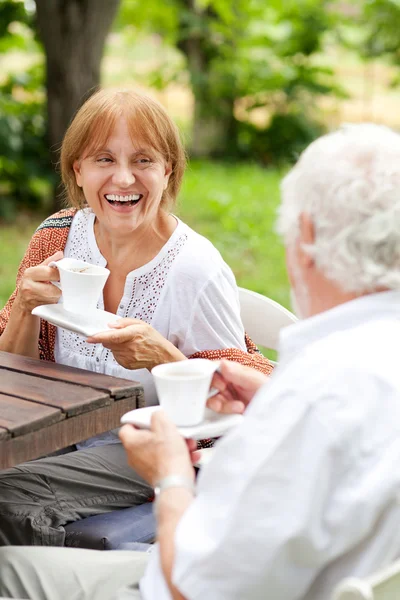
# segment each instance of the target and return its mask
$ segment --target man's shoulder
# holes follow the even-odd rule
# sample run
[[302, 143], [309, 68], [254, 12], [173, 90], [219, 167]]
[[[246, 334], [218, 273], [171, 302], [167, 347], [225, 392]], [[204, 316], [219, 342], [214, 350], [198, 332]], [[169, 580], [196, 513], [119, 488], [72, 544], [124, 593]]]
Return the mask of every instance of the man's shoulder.
[[[395, 366], [400, 329], [400, 320], [393, 318], [377, 318], [345, 329], [340, 329], [310, 344], [305, 348], [304, 359], [312, 365], [317, 365], [325, 364], [325, 370], [362, 371], [368, 373], [378, 372], [384, 365], [388, 367]], [[387, 368], [383, 368], [384, 372], [387, 373]]]
[[[350, 422], [353, 416], [355, 426], [359, 419], [368, 421], [371, 416], [385, 404], [388, 411], [397, 411], [397, 404], [400, 408], [400, 372], [397, 359], [398, 353], [397, 349], [400, 337], [400, 322], [395, 319], [377, 319], [366, 323], [332, 333], [308, 345], [284, 366], [278, 383], [283, 392], [290, 388], [294, 396], [310, 407], [315, 407], [319, 414], [335, 422], [342, 420]], [[278, 366], [276, 375], [280, 375]]]

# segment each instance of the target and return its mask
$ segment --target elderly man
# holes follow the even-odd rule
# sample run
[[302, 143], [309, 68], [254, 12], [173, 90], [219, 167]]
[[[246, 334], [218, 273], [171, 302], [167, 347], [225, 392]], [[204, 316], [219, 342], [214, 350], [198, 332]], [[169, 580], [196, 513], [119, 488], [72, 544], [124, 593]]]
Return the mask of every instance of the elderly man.
[[400, 136], [381, 126], [361, 125], [347, 127], [313, 142], [283, 182], [279, 226], [287, 251], [287, 265], [296, 304], [304, 320], [282, 331], [279, 365], [269, 383], [260, 374], [231, 363], [224, 363], [214, 382], [221, 392], [210, 404], [221, 412], [245, 411], [245, 421], [217, 444], [213, 460], [202, 471], [195, 491], [190, 451], [174, 427], [161, 412], [154, 416], [151, 431], [143, 432], [126, 425], [120, 432], [131, 465], [157, 489], [158, 542], [152, 555], [130, 552], [97, 553], [93, 551], [46, 548], [0, 548], [0, 592], [7, 596], [37, 599], [80, 598], [84, 599], [209, 600], [291, 600], [328, 598], [336, 583], [346, 575], [366, 575], [400, 556], [400, 439], [400, 371], [398, 365], [400, 340]]

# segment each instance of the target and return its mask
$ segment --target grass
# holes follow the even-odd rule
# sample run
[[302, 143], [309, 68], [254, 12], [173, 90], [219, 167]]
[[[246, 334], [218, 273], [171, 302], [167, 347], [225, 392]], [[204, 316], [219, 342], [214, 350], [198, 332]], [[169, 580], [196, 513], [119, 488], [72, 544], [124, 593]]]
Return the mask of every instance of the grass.
[[[191, 164], [186, 174], [177, 212], [181, 219], [197, 231], [211, 240], [234, 271], [239, 285], [266, 294], [289, 308], [289, 288], [285, 270], [283, 249], [274, 231], [274, 225], [276, 209], [279, 199], [279, 185], [280, 173], [276, 170], [267, 170], [259, 166], [246, 164], [232, 165], [202, 161], [196, 161]], [[0, 306], [3, 306], [14, 288], [17, 269], [32, 233], [43, 218], [37, 215], [28, 222], [21, 218], [16, 225], [0, 228]]]
[[211, 240], [234, 271], [239, 285], [267, 295], [284, 305], [289, 307], [288, 283], [285, 270], [283, 248], [274, 231], [276, 210], [279, 200], [279, 187], [280, 173], [276, 170], [268, 170], [256, 165], [231, 165], [202, 162], [193, 162], [186, 177], [181, 196], [179, 214], [184, 221]]
[[0, 307], [3, 306], [14, 289], [16, 276], [19, 263], [25, 251], [31, 236], [37, 226], [42, 218], [28, 220], [24, 217], [18, 219], [17, 224], [8, 227], [4, 226], [0, 226]]

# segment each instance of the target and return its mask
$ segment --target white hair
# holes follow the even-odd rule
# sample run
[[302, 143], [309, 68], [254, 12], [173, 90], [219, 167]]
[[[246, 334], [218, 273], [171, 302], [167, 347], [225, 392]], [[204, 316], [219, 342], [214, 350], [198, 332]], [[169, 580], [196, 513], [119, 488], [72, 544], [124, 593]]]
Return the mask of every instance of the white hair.
[[297, 163], [281, 183], [282, 202], [280, 207], [277, 228], [289, 248], [295, 243], [299, 233], [299, 218], [302, 212], [308, 214], [314, 224], [315, 241], [304, 249], [314, 258], [317, 266], [325, 276], [337, 283], [345, 291], [359, 293], [374, 291], [380, 288], [400, 289], [400, 135], [386, 127], [372, 124], [345, 125], [336, 132], [323, 136], [311, 144], [303, 153]]

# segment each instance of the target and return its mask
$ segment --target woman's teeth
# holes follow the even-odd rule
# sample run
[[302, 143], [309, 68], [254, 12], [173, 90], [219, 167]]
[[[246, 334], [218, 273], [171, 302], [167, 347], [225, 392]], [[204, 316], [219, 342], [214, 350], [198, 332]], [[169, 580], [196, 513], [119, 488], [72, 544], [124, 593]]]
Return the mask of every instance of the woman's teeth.
[[106, 200], [111, 204], [120, 203], [128, 206], [132, 206], [138, 203], [141, 198], [142, 198], [142, 194], [132, 194], [124, 196], [120, 195], [110, 194], [106, 194], [108, 195], [105, 195]]

